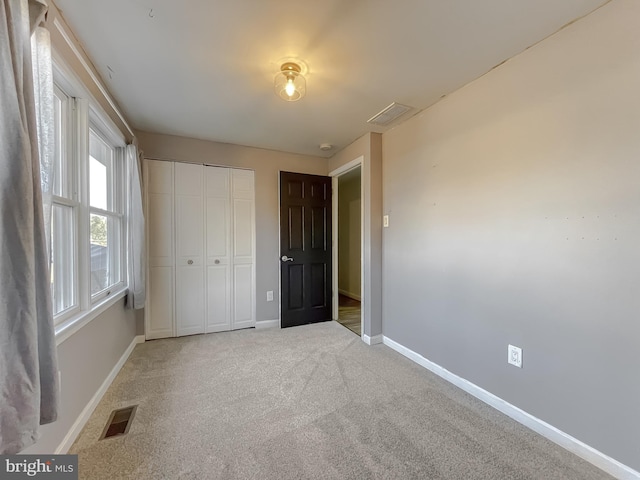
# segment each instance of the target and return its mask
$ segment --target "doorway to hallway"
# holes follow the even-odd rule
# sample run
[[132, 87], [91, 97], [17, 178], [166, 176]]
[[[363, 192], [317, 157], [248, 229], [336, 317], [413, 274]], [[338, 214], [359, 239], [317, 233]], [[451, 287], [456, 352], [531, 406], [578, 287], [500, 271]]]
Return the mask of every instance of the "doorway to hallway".
[[358, 164], [334, 177], [334, 208], [335, 216], [334, 251], [336, 257], [334, 279], [336, 290], [334, 297], [337, 301], [338, 307], [334, 314], [334, 319], [358, 335], [362, 335], [362, 286], [362, 198], [361, 165]]

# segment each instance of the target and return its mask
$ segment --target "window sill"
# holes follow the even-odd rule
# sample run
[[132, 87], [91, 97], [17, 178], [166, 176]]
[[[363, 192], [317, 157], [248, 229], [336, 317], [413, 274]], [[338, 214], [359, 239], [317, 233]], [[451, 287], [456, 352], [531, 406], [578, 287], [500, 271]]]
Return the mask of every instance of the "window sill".
[[124, 287], [97, 303], [93, 305], [91, 310], [82, 312], [64, 321], [55, 327], [55, 338], [57, 346], [61, 344], [101, 314], [127, 295], [128, 288]]

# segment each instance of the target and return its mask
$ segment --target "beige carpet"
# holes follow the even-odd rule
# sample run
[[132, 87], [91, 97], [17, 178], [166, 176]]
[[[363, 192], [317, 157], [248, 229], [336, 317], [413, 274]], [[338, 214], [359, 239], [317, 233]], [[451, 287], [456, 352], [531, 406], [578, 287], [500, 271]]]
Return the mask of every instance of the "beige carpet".
[[[583, 480], [611, 478], [601, 471], [518, 424], [382, 345], [369, 347], [349, 331], [334, 322], [284, 329], [248, 330], [153, 341], [138, 345], [70, 451], [79, 454], [80, 479], [457, 479], [542, 479]], [[126, 436], [97, 441], [112, 409], [139, 404], [131, 430]]]

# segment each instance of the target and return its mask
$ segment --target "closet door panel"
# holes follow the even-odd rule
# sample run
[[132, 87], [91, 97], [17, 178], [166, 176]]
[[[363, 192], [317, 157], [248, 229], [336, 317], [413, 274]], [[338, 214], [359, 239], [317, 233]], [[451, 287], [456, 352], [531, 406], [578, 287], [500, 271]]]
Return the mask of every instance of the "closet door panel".
[[196, 195], [201, 196], [203, 192], [203, 166], [198, 164], [175, 162], [175, 189], [176, 195]]
[[176, 235], [177, 245], [176, 258], [189, 258], [194, 260], [198, 259], [202, 264], [204, 231], [203, 224], [203, 212], [202, 197], [190, 196], [177, 196], [176, 201]]
[[231, 295], [229, 278], [230, 274], [228, 265], [221, 265], [217, 266], [209, 266], [207, 270], [207, 333], [230, 330], [230, 299]]
[[150, 267], [149, 284], [149, 312], [152, 316], [149, 328], [146, 334], [146, 339], [164, 338], [174, 336], [173, 321], [173, 291], [174, 271], [173, 267]]
[[221, 167], [205, 166], [206, 188], [206, 193], [207, 197], [211, 197], [228, 198], [230, 194], [230, 168]]
[[206, 217], [207, 299], [207, 317], [206, 332], [213, 332], [231, 330], [231, 283], [230, 238], [231, 234], [230, 225], [230, 205], [229, 201], [230, 187], [230, 176], [229, 169], [218, 167], [205, 167]]
[[227, 199], [217, 198], [207, 198], [206, 204], [207, 212], [207, 256], [215, 259], [219, 259], [223, 258], [228, 259], [229, 255], [229, 203]]
[[170, 337], [175, 335], [174, 326], [174, 281], [175, 263], [173, 238], [174, 226], [173, 208], [174, 198], [174, 166], [172, 162], [145, 160], [145, 177], [147, 201], [147, 234], [148, 260], [148, 285], [149, 293], [145, 313], [145, 338], [150, 339]]
[[254, 199], [255, 195], [254, 190], [255, 190], [254, 183], [254, 172], [251, 170], [232, 169], [232, 197], [237, 198]]
[[253, 253], [253, 200], [239, 199], [234, 199], [233, 203], [234, 217], [234, 230], [233, 234], [234, 256], [235, 262], [252, 263]]
[[205, 327], [204, 227], [203, 167], [199, 165], [175, 163], [175, 199], [176, 273], [176, 324], [178, 336], [204, 333]]
[[204, 284], [203, 265], [198, 266], [178, 267], [176, 279], [177, 319], [177, 335], [180, 336], [204, 333], [204, 293], [203, 282]]
[[233, 272], [233, 315], [232, 328], [235, 329], [255, 326], [255, 237], [254, 172], [246, 170], [232, 170], [232, 218], [233, 228], [232, 232]]
[[173, 226], [172, 221], [173, 201], [171, 193], [149, 193], [148, 198], [148, 235], [151, 240], [149, 243], [149, 257], [152, 262], [167, 265], [173, 264]]
[[234, 282], [233, 286], [234, 292], [234, 313], [233, 328], [236, 329], [251, 327], [255, 325], [255, 321], [253, 313], [254, 298], [253, 297], [253, 266], [249, 264], [244, 265], [235, 265], [234, 270]]
[[231, 276], [229, 261], [229, 203], [227, 198], [215, 198], [208, 197], [206, 202], [207, 216], [207, 281], [207, 321], [206, 332], [214, 332], [230, 330], [231, 326], [231, 310], [230, 299], [231, 289], [230, 280]]

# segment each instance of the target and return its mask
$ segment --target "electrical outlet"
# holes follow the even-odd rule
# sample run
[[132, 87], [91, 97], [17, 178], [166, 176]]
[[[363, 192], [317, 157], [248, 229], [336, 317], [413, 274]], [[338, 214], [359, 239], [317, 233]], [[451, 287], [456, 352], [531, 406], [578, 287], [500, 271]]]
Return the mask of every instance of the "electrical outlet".
[[383, 218], [383, 227], [389, 227], [389, 215], [384, 215]]
[[522, 349], [518, 347], [508, 344], [508, 363], [522, 369]]
[[267, 301], [270, 302], [274, 300], [273, 293], [273, 291], [267, 291]]

